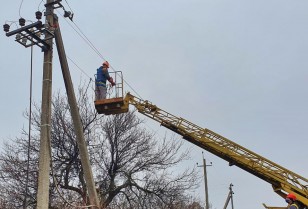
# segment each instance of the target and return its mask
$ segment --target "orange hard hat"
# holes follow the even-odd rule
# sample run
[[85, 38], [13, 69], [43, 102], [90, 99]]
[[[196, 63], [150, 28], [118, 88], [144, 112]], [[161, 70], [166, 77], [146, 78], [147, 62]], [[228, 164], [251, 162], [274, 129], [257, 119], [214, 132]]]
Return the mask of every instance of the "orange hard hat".
[[109, 69], [110, 66], [108, 61], [105, 61], [105, 63], [104, 61], [102, 65], [104, 66], [104, 65], [108, 67]]
[[296, 200], [296, 196], [292, 193], [290, 193], [285, 197], [288, 198], [294, 201]]

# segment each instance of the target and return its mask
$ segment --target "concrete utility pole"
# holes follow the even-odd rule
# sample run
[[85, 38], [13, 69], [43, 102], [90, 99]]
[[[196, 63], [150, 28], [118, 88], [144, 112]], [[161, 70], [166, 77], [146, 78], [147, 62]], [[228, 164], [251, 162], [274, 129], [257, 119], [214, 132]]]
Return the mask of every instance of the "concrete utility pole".
[[[29, 25], [25, 26], [26, 19], [22, 18], [19, 19], [20, 28], [10, 32], [10, 25], [6, 23], [3, 26], [6, 36], [16, 35], [15, 41], [26, 47], [36, 45], [40, 47], [44, 53], [43, 75], [42, 94], [41, 117], [40, 143], [39, 154], [39, 169], [38, 180], [37, 203], [37, 209], [49, 209], [49, 187], [50, 183], [49, 178], [51, 163], [51, 115], [52, 93], [52, 70], [53, 48], [53, 39], [55, 36], [60, 61], [71, 113], [77, 140], [83, 170], [86, 183], [90, 204], [91, 209], [100, 208], [100, 203], [97, 195], [87, 148], [83, 132], [83, 127], [81, 121], [72, 82], [66, 57], [60, 29], [57, 16], [54, 13], [54, 9], [63, 7], [60, 0], [47, 0], [45, 16], [46, 16], [45, 25], [40, 20], [43, 14], [39, 11], [36, 12], [36, 17], [38, 21]], [[65, 11], [64, 17], [69, 17], [72, 21], [73, 15], [69, 12]], [[42, 33], [44, 34], [44, 39], [40, 38]], [[24, 209], [26, 206], [26, 200], [24, 203]], [[26, 42], [30, 40], [30, 45]]]
[[[41, 116], [40, 144], [39, 159], [39, 173], [38, 180], [37, 203], [37, 209], [48, 209], [49, 203], [49, 186], [50, 182], [49, 179], [51, 156], [50, 150], [51, 128], [51, 108], [52, 86], [52, 67], [53, 39], [51, 38], [47, 43], [49, 44], [50, 48], [44, 52], [43, 76], [42, 93]], [[53, 3], [53, 0], [47, 0], [46, 9], [46, 18], [45, 22], [46, 27], [53, 26], [53, 19], [54, 11], [52, 3]], [[49, 36], [51, 35], [45, 32], [45, 36]]]
[[57, 26], [54, 34], [60, 62], [62, 70], [63, 77], [65, 84], [66, 89], [72, 118], [77, 139], [78, 149], [79, 147], [80, 156], [85, 178], [86, 183], [88, 191], [90, 203], [93, 209], [95, 208], [99, 208], [99, 201], [96, 190], [94, 181], [90, 162], [87, 147], [84, 136], [83, 129], [75, 95], [68, 64], [66, 56], [63, 42], [59, 24], [55, 16], [54, 22]]
[[[207, 176], [207, 172], [206, 167], [208, 166], [212, 166], [212, 162], [210, 162], [210, 165], [206, 165], [206, 161], [204, 157], [203, 158], [203, 164], [202, 166], [197, 166], [199, 167], [203, 167], [204, 171], [204, 177], [205, 193], [205, 209], [209, 209], [209, 204], [208, 189]], [[198, 163], [196, 164], [198, 165]], [[203, 152], [202, 153], [203, 155]]]
[[229, 202], [231, 198], [231, 203], [232, 209], [234, 209], [233, 198], [234, 191], [233, 193], [232, 188], [233, 184], [231, 183], [229, 187], [229, 192], [227, 198], [227, 199], [223, 208], [224, 209], [226, 209], [229, 203]]

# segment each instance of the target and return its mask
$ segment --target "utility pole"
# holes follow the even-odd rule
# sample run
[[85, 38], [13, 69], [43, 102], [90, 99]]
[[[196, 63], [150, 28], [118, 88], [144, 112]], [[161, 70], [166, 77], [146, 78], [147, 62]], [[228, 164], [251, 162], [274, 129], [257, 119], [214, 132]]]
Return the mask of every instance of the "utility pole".
[[66, 89], [72, 118], [77, 140], [77, 142], [80, 154], [80, 157], [84, 174], [89, 196], [90, 203], [92, 208], [99, 208], [99, 201], [96, 190], [94, 181], [90, 162], [86, 144], [84, 136], [83, 129], [75, 95], [72, 81], [67, 60], [61, 33], [60, 27], [58, 23], [57, 17], [55, 16], [54, 22], [57, 27], [54, 34], [58, 53], [62, 71], [64, 81]]
[[[66, 57], [63, 43], [57, 16], [54, 13], [54, 9], [63, 8], [65, 13], [63, 17], [73, 18], [73, 14], [65, 10], [61, 3], [62, 0], [47, 0], [45, 15], [46, 17], [44, 25], [40, 20], [42, 16], [42, 12], [38, 11], [36, 13], [36, 17], [38, 21], [29, 25], [25, 26], [26, 19], [22, 18], [19, 19], [20, 28], [10, 32], [10, 25], [6, 23], [2, 26], [7, 36], [17, 35], [15, 41], [26, 47], [36, 45], [40, 47], [44, 53], [43, 76], [42, 93], [41, 116], [40, 144], [39, 153], [39, 169], [38, 180], [37, 203], [37, 209], [49, 209], [49, 187], [50, 183], [49, 178], [51, 163], [51, 114], [52, 92], [52, 70], [53, 48], [53, 39], [55, 36], [60, 61], [65, 85], [67, 92], [68, 100], [77, 140], [81, 161], [86, 183], [90, 204], [89, 208], [100, 208], [100, 203], [97, 195], [87, 148], [83, 133], [83, 128], [80, 117], [75, 95], [71, 78]], [[28, 207], [26, 201], [24, 201], [24, 208]], [[44, 38], [41, 38], [41, 34], [44, 34]], [[27, 191], [24, 198], [27, 199]]]
[[[207, 172], [206, 167], [208, 166], [212, 166], [212, 162], [211, 161], [209, 165], [206, 164], [206, 159], [203, 157], [203, 165], [199, 166], [197, 162], [197, 167], [203, 167], [204, 171], [204, 178], [205, 194], [205, 209], [209, 209], [209, 204], [208, 189], [207, 174]], [[203, 152], [202, 151], [202, 156], [203, 156]]]
[[231, 183], [229, 187], [229, 191], [226, 202], [225, 203], [224, 208], [222, 209], [226, 209], [231, 199], [231, 203], [232, 209], [234, 209], [233, 199], [233, 195], [234, 193], [232, 189], [233, 184]]
[[[50, 48], [44, 52], [43, 74], [42, 93], [41, 116], [40, 144], [39, 159], [39, 171], [38, 180], [37, 203], [37, 209], [48, 209], [49, 205], [49, 186], [50, 182], [49, 179], [51, 156], [51, 109], [52, 87], [52, 69], [53, 47], [53, 40], [52, 38], [47, 41], [48, 45], [49, 43]], [[51, 28], [53, 25], [53, 19], [54, 11], [53, 4], [54, 0], [47, 0], [45, 13], [46, 17], [45, 22], [45, 26]], [[44, 36], [50, 36], [47, 32]]]
[[[50, 4], [53, 0], [48, 0], [46, 6], [46, 24], [42, 24], [40, 20], [43, 14], [39, 11], [36, 12], [36, 17], [38, 21], [33, 23], [25, 26], [26, 19], [22, 18], [19, 19], [19, 25], [22, 27], [10, 32], [10, 25], [6, 24], [3, 25], [4, 31], [6, 32], [6, 36], [11, 36], [16, 35], [15, 41], [26, 47], [36, 45], [40, 47], [44, 53], [42, 97], [40, 141], [39, 171], [38, 183], [37, 202], [37, 209], [47, 209], [49, 205], [49, 177], [51, 157], [50, 148], [50, 133], [51, 111], [51, 96], [52, 88], [51, 90], [52, 70], [52, 45], [53, 33], [49, 30], [53, 28], [49, 26], [54, 25], [52, 20], [53, 14], [53, 8]], [[27, 191], [25, 195], [24, 208], [28, 207], [27, 206]], [[41, 34], [44, 34], [44, 38], [41, 38]]]

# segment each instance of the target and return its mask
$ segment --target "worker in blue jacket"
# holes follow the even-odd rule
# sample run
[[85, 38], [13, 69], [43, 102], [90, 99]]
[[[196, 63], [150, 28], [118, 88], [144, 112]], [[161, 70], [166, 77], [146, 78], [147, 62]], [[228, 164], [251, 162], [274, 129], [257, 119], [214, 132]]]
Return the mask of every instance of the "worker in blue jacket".
[[106, 81], [108, 80], [111, 84], [111, 86], [114, 86], [115, 84], [112, 77], [111, 78], [108, 71], [109, 65], [108, 61], [105, 61], [97, 70], [96, 78], [95, 83], [95, 100], [101, 100], [106, 99], [107, 90]]
[[288, 204], [288, 207], [286, 208], [291, 209], [300, 209], [296, 202], [296, 196], [294, 194], [290, 193], [286, 196], [286, 197], [285, 199]]

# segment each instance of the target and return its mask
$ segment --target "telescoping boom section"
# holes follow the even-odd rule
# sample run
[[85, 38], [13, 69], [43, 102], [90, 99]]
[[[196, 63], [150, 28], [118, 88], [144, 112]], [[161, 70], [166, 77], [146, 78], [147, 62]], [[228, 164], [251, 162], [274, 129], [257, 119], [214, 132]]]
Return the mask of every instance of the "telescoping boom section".
[[[148, 101], [136, 97], [129, 93], [127, 93], [120, 106], [121, 112], [127, 112], [129, 105], [133, 105], [142, 114], [158, 122], [163, 126], [179, 134], [186, 140], [229, 162], [230, 165], [235, 165], [258, 177], [271, 184], [275, 192], [284, 198], [287, 193], [294, 193], [299, 201], [304, 206], [308, 207], [308, 179], [305, 178], [271, 161], [243, 147], [220, 135], [208, 129], [200, 127], [180, 117], [175, 116], [159, 108]], [[118, 110], [113, 113], [108, 111], [108, 114], [117, 114]]]

